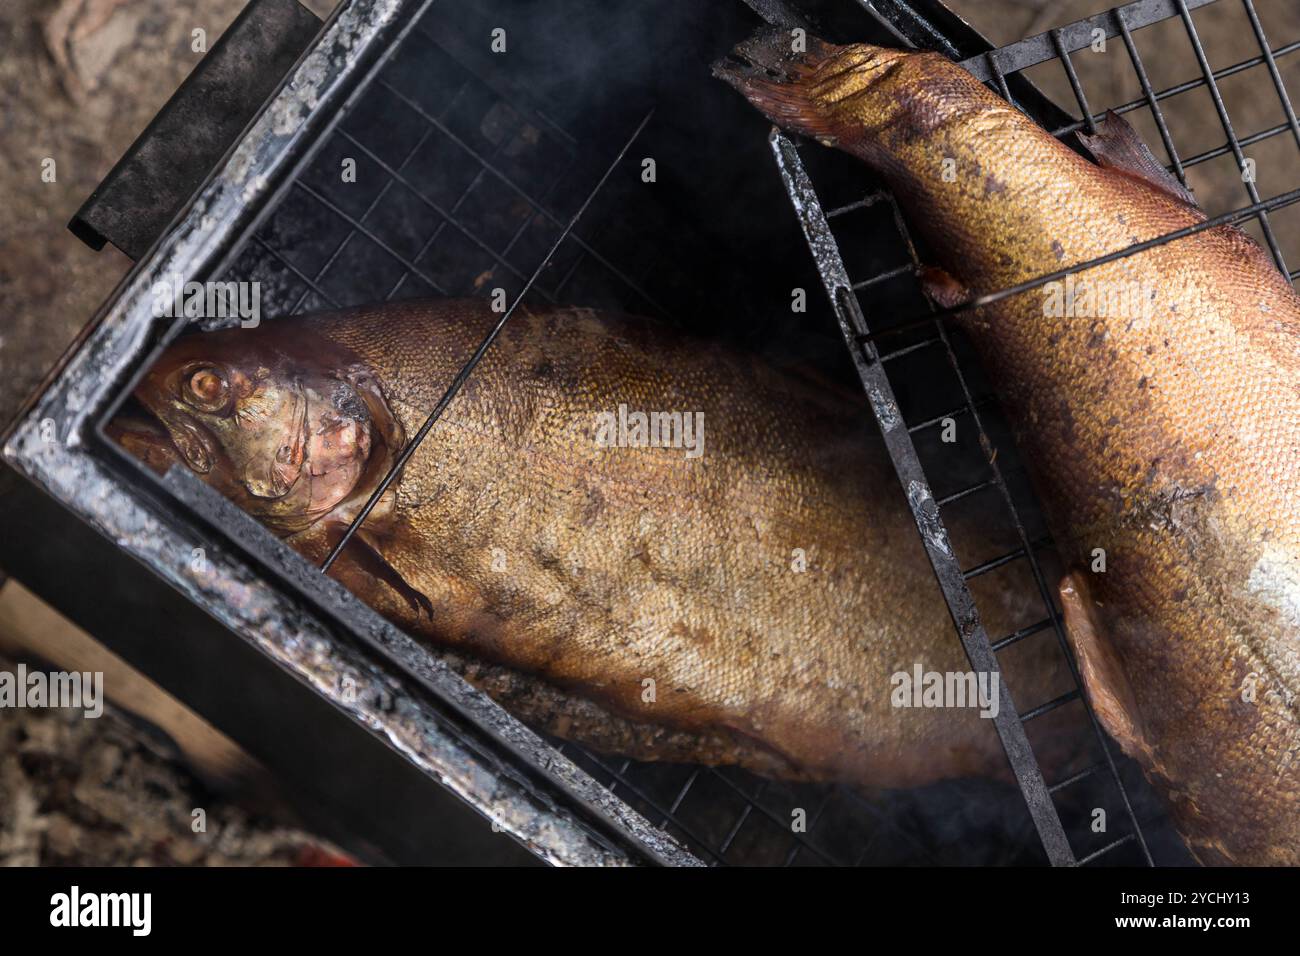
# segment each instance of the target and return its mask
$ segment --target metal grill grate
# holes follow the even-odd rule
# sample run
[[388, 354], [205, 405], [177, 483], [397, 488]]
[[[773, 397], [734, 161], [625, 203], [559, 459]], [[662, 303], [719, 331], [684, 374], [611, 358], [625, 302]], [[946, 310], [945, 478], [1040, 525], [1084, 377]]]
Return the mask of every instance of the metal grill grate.
[[[946, 319], [1104, 263], [1226, 223], [1256, 219], [1279, 269], [1291, 278], [1268, 214], [1300, 200], [1300, 188], [1262, 200], [1252, 177], [1242, 176], [1250, 205], [1103, 257], [987, 294], [951, 309], [928, 308], [927, 314], [870, 330], [858, 296], [885, 283], [916, 277], [922, 265], [910, 237], [906, 239], [910, 261], [854, 282], [846, 271], [830, 221], [879, 204], [888, 205], [900, 234], [908, 234], [893, 198], [881, 191], [824, 212], [796, 144], [775, 131], [772, 138], [774, 156], [890, 451], [968, 656], [977, 670], [998, 670], [997, 653], [1020, 641], [1051, 630], [1070, 664], [1075, 686], [1065, 694], [1016, 715], [1012, 713], [999, 731], [1050, 861], [1058, 865], [1089, 863], [1127, 844], [1136, 844], [1146, 864], [1154, 862], [1127, 790], [1097, 720], [1080, 693], [1078, 676], [1066, 644], [1060, 616], [1039, 557], [1051, 541], [1030, 540], [1017, 498], [1009, 488], [986, 423], [996, 413], [974, 397]], [[1299, 47], [1297, 43], [1271, 48], [1252, 0], [1242, 1], [1261, 54], [1215, 72], [1211, 67], [1190, 11], [1216, 0], [1142, 0], [966, 60], [961, 65], [1023, 110], [1007, 79], [1034, 64], [1056, 60], [1063, 69], [1082, 118], [1050, 128], [1058, 138], [1082, 129], [1095, 132], [1096, 118], [1070, 54], [1091, 46], [1098, 34], [1121, 37], [1144, 96], [1113, 108], [1121, 114], [1149, 106], [1170, 161], [1170, 170], [1186, 185], [1186, 168], [1231, 153], [1240, 169], [1246, 168], [1244, 147], [1290, 131], [1300, 147], [1300, 128], [1276, 62]], [[1025, 724], [1071, 701], [1080, 701], [1104, 756], [1102, 761], [1047, 786], [1023, 731]], [[912, 437], [956, 415], [968, 415], [988, 456], [988, 474], [976, 482], [935, 499]], [[988, 488], [995, 488], [1019, 538], [1017, 548], [964, 570], [958, 562], [941, 517], [943, 509]], [[1018, 561], [1027, 562], [1042, 602], [1044, 619], [993, 642], [988, 639], [967, 582], [996, 568]], [[887, 366], [925, 351], [940, 353], [964, 398], [959, 407], [891, 432], [900, 415]], [[1053, 797], [1087, 779], [1102, 774], [1109, 778], [1130, 830], [1117, 839], [1079, 854], [1066, 836]], [[1152, 86], [1133, 31], [1176, 16], [1180, 18], [1202, 77], [1157, 92]], [[1236, 135], [1217, 80], [1265, 65], [1288, 120], [1243, 139]], [[1161, 101], [1200, 88], [1209, 90], [1227, 141], [1223, 146], [1180, 159]], [[882, 353], [878, 343], [907, 334], [913, 339]]]
[[[641, 200], [628, 149], [672, 137], [634, 96], [614, 116], [582, 117], [582, 97], [539, 95], [467, 49], [466, 34], [489, 25], [499, 5], [436, 4], [385, 56], [380, 73], [336, 118], [221, 278], [259, 281], [265, 313], [283, 315], [420, 296], [481, 294], [499, 286], [515, 306], [531, 298], [660, 315], [680, 327], [683, 315], [717, 309], [720, 299], [742, 316], [770, 315], [773, 290], [816, 275], [796, 261], [775, 281], [708, 237]], [[1149, 821], [1159, 816], [1133, 765], [1113, 762], [1089, 713], [1090, 730], [1102, 747], [1091, 763], [1054, 782], [1043, 781], [1031, 754], [1036, 721], [1071, 708], [1087, 711], [1075, 687], [1030, 705], [1006, 724], [1034, 824], [1013, 787], [963, 780], [869, 799], [845, 788], [767, 781], [737, 770], [645, 763], [603, 756], [557, 739], [557, 747], [650, 821], [673, 834], [708, 863], [771, 863], [1038, 862], [1037, 826], [1053, 862], [1185, 860], [1171, 835]], [[850, 330], [855, 361], [873, 360], [905, 416], [915, 475], [931, 493], [931, 515], [993, 497], [1010, 518], [1010, 550], [947, 568], [945, 589], [967, 600], [963, 620], [978, 622], [970, 594], [988, 579], [1027, 566], [1044, 614], [975, 647], [990, 660], [1032, 639], [1063, 638], [1049, 589], [1050, 547], [1009, 444], [1001, 440], [995, 404], [957, 333], [935, 311], [868, 332], [856, 295], [869, 291], [873, 303], [923, 303], [912, 281], [919, 257], [889, 196], [860, 194], [830, 203], [825, 219], [838, 225], [874, 215], [880, 239], [866, 251], [822, 222], [814, 251], [834, 252], [832, 310]], [[947, 27], [919, 13], [937, 3], [882, 0], [837, 6], [856, 13], [867, 38], [922, 43], [961, 57]], [[973, 453], [989, 474], [945, 488], [925, 461], [925, 441], [949, 417], [970, 419], [980, 440]], [[1079, 49], [1077, 32], [1067, 26], [1038, 46], [1017, 44], [966, 63], [1034, 107], [1034, 92], [1015, 75], [1029, 65]], [[805, 188], [811, 212], [822, 215], [813, 180], [823, 195], [863, 176], [780, 138], [773, 141], [789, 182]], [[1093, 834], [1057, 809], [1063, 803], [1081, 811], [1115, 799], [1130, 831], [1117, 838]], [[1106, 26], [1134, 49], [1130, 31], [1173, 13], [1175, 4], [1144, 0]], [[922, 361], [937, 361], [952, 379], [948, 405], [925, 408], [908, 383], [933, 381]], [[786, 342], [804, 342], [822, 331], [813, 316], [792, 333], [773, 320], [749, 330], [752, 340], [787, 334]], [[1216, 74], [1218, 78], [1266, 65], [1280, 84], [1275, 61], [1300, 47], [1299, 42]], [[429, 417], [432, 425], [491, 342], [489, 337], [457, 376]], [[1146, 96], [1121, 112], [1177, 96], [1175, 87], [1154, 92], [1134, 52]], [[339, 167], [345, 157], [358, 163], [358, 182], [339, 189]], [[1048, 110], [1049, 126], [1062, 136], [1089, 121], [1066, 122]], [[1242, 216], [1281, 208], [1280, 198], [1255, 203]], [[1193, 156], [1177, 169], [1233, 152], [1231, 143], [1217, 153]], [[806, 829], [792, 832], [791, 811], [806, 812]], [[901, 337], [882, 356], [875, 340], [886, 335]], [[419, 447], [428, 425], [412, 441], [397, 466]], [[778, 0], [764, 0], [755, 7], [780, 11]], [[1241, 138], [1236, 152], [1265, 136]], [[718, 42], [737, 38], [727, 24]], [[849, 282], [845, 261], [863, 279]], [[1071, 72], [1081, 101], [1085, 85]], [[828, 261], [816, 259], [824, 282]]]

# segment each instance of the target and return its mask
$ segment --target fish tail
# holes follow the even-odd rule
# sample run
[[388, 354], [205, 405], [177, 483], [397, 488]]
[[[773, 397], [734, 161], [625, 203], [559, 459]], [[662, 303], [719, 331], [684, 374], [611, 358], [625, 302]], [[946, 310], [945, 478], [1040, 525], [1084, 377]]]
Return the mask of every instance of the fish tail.
[[713, 64], [713, 75], [734, 87], [775, 124], [805, 136], [821, 139], [833, 137], [834, 119], [815, 95], [815, 78], [821, 65], [836, 56], [842, 48], [809, 35], [801, 39], [799, 49], [789, 31], [777, 29], [761, 32], [735, 48], [730, 56]]

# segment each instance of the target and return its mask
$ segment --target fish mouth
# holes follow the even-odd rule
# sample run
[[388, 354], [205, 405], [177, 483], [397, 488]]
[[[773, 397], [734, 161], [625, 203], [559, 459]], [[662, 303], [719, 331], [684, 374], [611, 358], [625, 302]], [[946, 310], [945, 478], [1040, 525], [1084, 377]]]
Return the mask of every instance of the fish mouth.
[[181, 411], [171, 411], [165, 415], [157, 413], [137, 395], [132, 395], [105, 428], [107, 435], [158, 473], [163, 475], [174, 464], [184, 465], [199, 474], [209, 475], [217, 459], [214, 441], [200, 423]]
[[106, 435], [158, 474], [163, 475], [174, 465], [189, 465], [188, 461], [158, 417], [148, 410], [134, 395], [126, 401], [118, 412], [105, 427]]
[[170, 411], [166, 414], [154, 413], [153, 417], [161, 426], [169, 438], [173, 447], [187, 465], [197, 473], [205, 475], [211, 471], [216, 458], [216, 454], [212, 440], [203, 425], [182, 411]]

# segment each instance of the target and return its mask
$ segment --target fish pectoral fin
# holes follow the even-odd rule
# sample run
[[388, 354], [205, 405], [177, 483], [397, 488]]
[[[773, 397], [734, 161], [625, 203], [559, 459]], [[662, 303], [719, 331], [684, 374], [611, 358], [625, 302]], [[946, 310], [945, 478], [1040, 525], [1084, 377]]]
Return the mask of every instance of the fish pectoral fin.
[[929, 265], [921, 267], [917, 274], [922, 291], [930, 301], [943, 309], [954, 308], [969, 301], [972, 297], [968, 288], [944, 269]]
[[[363, 571], [386, 583], [404, 599], [418, 616], [423, 612], [432, 620], [434, 616], [433, 604], [426, 595], [408, 583], [399, 571], [384, 557], [378, 542], [372, 534], [363, 527], [354, 533], [343, 552]], [[336, 543], [347, 526], [340, 524], [331, 529], [331, 537]]]
[[1083, 682], [1094, 713], [1127, 755], [1142, 760], [1150, 760], [1151, 750], [1142, 731], [1140, 715], [1133, 692], [1118, 657], [1100, 633], [1100, 627], [1086, 580], [1082, 573], [1076, 571], [1066, 575], [1060, 583], [1059, 592], [1067, 635], [1076, 657]]
[[1094, 135], [1078, 132], [1078, 139], [1101, 167], [1118, 171], [1139, 179], [1194, 208], [1198, 205], [1190, 191], [1156, 159], [1142, 139], [1127, 121], [1113, 111], [1108, 112]]

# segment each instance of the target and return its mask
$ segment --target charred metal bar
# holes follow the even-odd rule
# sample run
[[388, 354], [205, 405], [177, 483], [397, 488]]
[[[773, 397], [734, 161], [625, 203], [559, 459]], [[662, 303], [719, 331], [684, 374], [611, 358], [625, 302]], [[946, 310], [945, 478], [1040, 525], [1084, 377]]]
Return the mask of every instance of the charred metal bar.
[[969, 496], [990, 487], [995, 483], [990, 479], [985, 479], [968, 486], [958, 491], [937, 499], [936, 502], [940, 508]]
[[936, 336], [880, 355], [880, 362], [886, 363], [940, 343], [940, 339]]
[[1021, 722], [1028, 722], [1038, 717], [1057, 709], [1066, 704], [1082, 698], [1081, 691], [1075, 688], [1020, 715]]
[[[922, 4], [901, 0], [856, 0], [905, 46], [940, 50], [953, 59], [960, 57], [960, 53], [949, 31], [940, 28], [934, 21], [933, 16], [927, 17], [920, 8]], [[947, 13], [941, 8], [933, 13]]]
[[828, 220], [836, 218], [847, 213], [861, 209], [870, 208], [885, 198], [884, 193], [874, 193], [861, 200], [856, 201], [829, 211], [825, 214]]
[[1243, 5], [1250, 22], [1286, 116], [1296, 142], [1300, 147], [1300, 123], [1292, 105], [1290, 97], [1278, 69], [1275, 59], [1252, 0], [1243, 0]]
[[1056, 783], [1049, 786], [1049, 791], [1056, 793], [1093, 776], [1105, 768], [1105, 763], [1096, 763]]
[[1017, 548], [1012, 551], [981, 563], [969, 569], [962, 571], [962, 578], [968, 581], [1026, 556], [1030, 553], [1023, 548]]
[[[1282, 123], [1239, 139], [1240, 146], [1244, 147], [1269, 139], [1286, 132], [1290, 127], [1289, 123]], [[1226, 155], [1233, 151], [1230, 143], [1211, 149], [1195, 155], [1184, 162], [1183, 166], [1190, 167]]]
[[953, 418], [969, 414], [973, 411], [974, 405], [982, 405], [990, 403], [993, 399], [989, 398], [981, 400], [973, 404], [964, 404], [912, 425], [908, 426], [908, 432], [913, 434], [940, 424], [946, 419]]
[[1059, 622], [1059, 615], [1053, 614], [1047, 618], [1032, 625], [1021, 629], [994, 643], [993, 648], [995, 652], [999, 651], [1028, 637], [1056, 627]]
[[1109, 844], [1087, 855], [1079, 861], [1079, 865], [1085, 865], [1129, 842], [1134, 839], [1134, 834], [1128, 834], [1121, 837]]
[[745, 4], [753, 10], [766, 21], [775, 26], [807, 28], [810, 24], [804, 17], [796, 12], [783, 0], [744, 0]]
[[1091, 134], [1095, 134], [1096, 130], [1095, 120], [1087, 101], [1083, 87], [1071, 60], [1069, 52], [1064, 46], [1061, 30], [1055, 29], [1048, 33], [1056, 50], [1080, 108], [1083, 121]]
[[854, 284], [853, 291], [860, 291], [882, 282], [908, 274], [914, 270], [910, 263], [878, 274], [868, 279], [860, 281]]
[[988, 66], [999, 92], [1009, 102], [1014, 102], [1005, 74], [1000, 63], [998, 50], [991, 50], [985, 56]]

